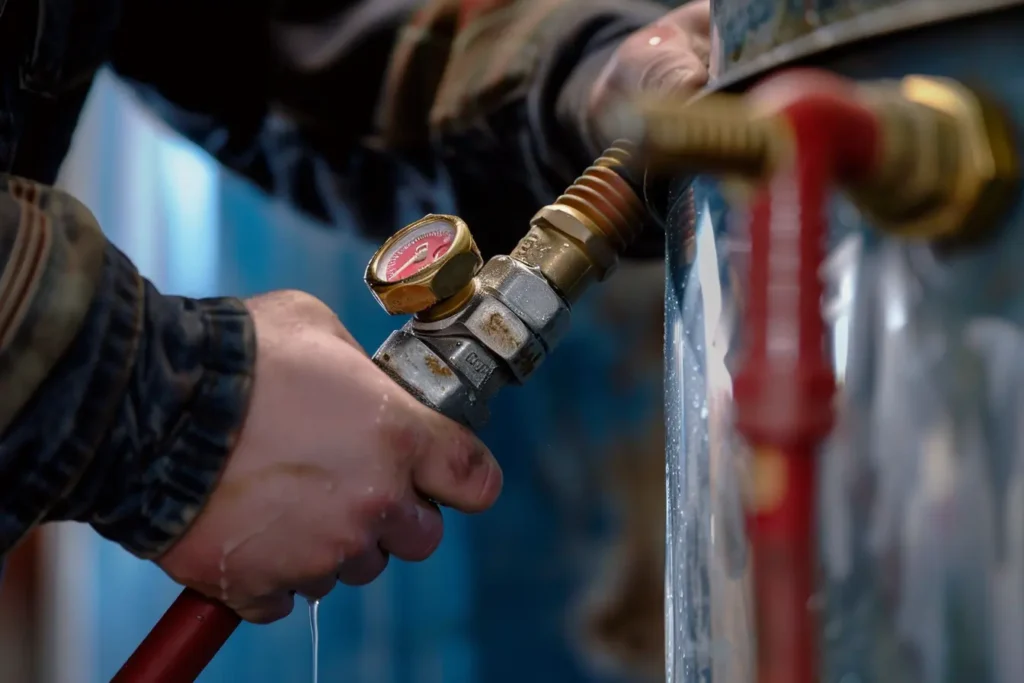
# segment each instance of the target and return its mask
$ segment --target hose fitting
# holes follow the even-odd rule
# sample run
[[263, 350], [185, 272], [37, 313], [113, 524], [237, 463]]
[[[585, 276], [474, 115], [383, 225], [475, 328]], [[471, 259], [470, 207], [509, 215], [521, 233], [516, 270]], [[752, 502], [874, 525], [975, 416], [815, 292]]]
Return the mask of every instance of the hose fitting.
[[532, 219], [530, 230], [511, 254], [514, 259], [538, 269], [570, 304], [576, 301], [590, 283], [607, 279], [617, 266], [619, 256], [633, 243], [646, 222], [646, 213], [639, 184], [632, 180], [634, 156], [629, 144], [621, 141], [616, 143], [598, 159], [553, 203], [542, 208]]
[[[998, 222], [1017, 195], [1020, 173], [1010, 122], [987, 98], [952, 80], [911, 75], [900, 80], [852, 84], [851, 98], [871, 112], [878, 126], [872, 166], [836, 179], [844, 192], [878, 230], [903, 238], [957, 243], [974, 242], [986, 235]], [[639, 140], [640, 157], [656, 172], [678, 174], [697, 173], [725, 175], [734, 179], [765, 180], [793, 158], [792, 130], [777, 110], [794, 92], [783, 93], [776, 77], [759, 86], [750, 96], [712, 94], [689, 103], [640, 101], [634, 108], [634, 116], [618, 113], [622, 126]], [[794, 75], [792, 71], [782, 76], [784, 80]]]

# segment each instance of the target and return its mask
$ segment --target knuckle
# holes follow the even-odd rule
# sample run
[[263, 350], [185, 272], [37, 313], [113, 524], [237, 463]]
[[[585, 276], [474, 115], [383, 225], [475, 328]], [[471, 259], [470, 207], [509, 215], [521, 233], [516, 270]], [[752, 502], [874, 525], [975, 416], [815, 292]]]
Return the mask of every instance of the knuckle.
[[640, 50], [646, 50], [653, 46], [657, 45], [668, 33], [674, 31], [674, 25], [663, 22], [659, 22], [638, 30], [634, 32], [622, 43], [621, 50], [624, 54], [634, 55], [635, 51]]
[[365, 557], [372, 552], [376, 551], [376, 540], [371, 538], [367, 535], [363, 535], [358, 538], [344, 543], [336, 554], [335, 561], [335, 572], [337, 567], [356, 558], [361, 558]]
[[382, 425], [381, 437], [383, 442], [383, 451], [393, 462], [407, 465], [418, 460], [430, 451], [430, 447], [433, 441], [433, 437], [413, 415], [410, 420], [398, 420], [390, 421]]
[[300, 290], [288, 289], [274, 292], [266, 295], [274, 305], [287, 309], [291, 314], [299, 319], [305, 319], [309, 321], [336, 321], [337, 317], [330, 307], [314, 295]]
[[400, 499], [398, 495], [391, 493], [385, 493], [380, 495], [375, 495], [366, 500], [362, 506], [362, 509], [365, 517], [372, 525], [377, 523], [395, 519], [401, 512]]
[[444, 456], [447, 462], [453, 481], [460, 485], [472, 480], [487, 463], [486, 451], [476, 439], [464, 433], [459, 433], [452, 439], [450, 446], [444, 449]]
[[305, 579], [310, 580], [315, 580], [334, 575], [344, 556], [344, 552], [329, 546], [328, 550], [317, 553], [308, 566]]

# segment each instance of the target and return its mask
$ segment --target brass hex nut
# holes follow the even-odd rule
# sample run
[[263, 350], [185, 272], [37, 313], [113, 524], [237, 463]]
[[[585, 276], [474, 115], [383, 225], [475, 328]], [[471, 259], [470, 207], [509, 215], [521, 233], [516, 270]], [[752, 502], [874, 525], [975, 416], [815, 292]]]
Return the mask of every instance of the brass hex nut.
[[491, 293], [521, 319], [549, 350], [557, 345], [567, 331], [569, 325], [570, 309], [540, 272], [508, 256], [496, 256], [490, 260], [477, 277], [481, 287]]
[[598, 281], [604, 280], [614, 271], [618, 263], [618, 254], [608, 239], [594, 225], [578, 212], [568, 207], [553, 204], [540, 209], [531, 221], [535, 224], [542, 224], [569, 237], [578, 243], [599, 272]]
[[862, 187], [852, 188], [850, 194], [860, 209], [882, 231], [905, 238], [958, 242], [970, 242], [983, 235], [996, 224], [1015, 196], [1019, 178], [1018, 162], [1008, 122], [998, 108], [963, 85], [948, 79], [910, 76], [873, 94], [874, 103], [883, 123], [883, 161], [878, 176]]

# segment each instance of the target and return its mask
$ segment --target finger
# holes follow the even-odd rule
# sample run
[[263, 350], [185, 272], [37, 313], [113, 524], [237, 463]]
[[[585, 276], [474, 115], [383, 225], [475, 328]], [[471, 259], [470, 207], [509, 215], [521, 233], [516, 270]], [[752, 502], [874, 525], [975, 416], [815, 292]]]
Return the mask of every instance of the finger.
[[339, 566], [337, 578], [340, 582], [350, 586], [359, 586], [367, 584], [373, 581], [385, 570], [389, 560], [388, 555], [377, 546], [357, 556], [346, 560]]
[[690, 93], [704, 86], [707, 80], [707, 68], [708, 42], [706, 38], [693, 36], [684, 29], [672, 23], [659, 23], [638, 31], [625, 41], [618, 53], [608, 80], [608, 87], [615, 92], [625, 94], [638, 92], [663, 93]]
[[661, 20], [656, 23], [663, 23], [672, 24], [690, 33], [696, 38], [707, 38], [710, 33], [710, 0], [694, 0], [670, 12]]
[[490, 508], [499, 496], [502, 486], [502, 474], [498, 463], [482, 442], [466, 430], [447, 420], [434, 438], [424, 440], [415, 454], [413, 465], [413, 485], [422, 495], [443, 505], [468, 513], [479, 512]]
[[327, 596], [334, 588], [337, 582], [337, 576], [332, 576], [305, 582], [296, 587], [297, 594], [308, 600], [312, 601], [319, 600]]
[[379, 525], [380, 545], [383, 550], [405, 561], [417, 562], [427, 559], [436, 549], [442, 540], [443, 532], [443, 518], [438, 507], [414, 494], [410, 494], [408, 499], [395, 506], [394, 512], [384, 515]]
[[363, 354], [368, 355], [363, 347], [347, 329], [337, 317], [332, 324], [332, 329], [335, 335]]
[[256, 624], [269, 624], [289, 616], [294, 607], [294, 600], [292, 595], [288, 593], [277, 593], [272, 595], [253, 599], [244, 606], [235, 610], [243, 620]]

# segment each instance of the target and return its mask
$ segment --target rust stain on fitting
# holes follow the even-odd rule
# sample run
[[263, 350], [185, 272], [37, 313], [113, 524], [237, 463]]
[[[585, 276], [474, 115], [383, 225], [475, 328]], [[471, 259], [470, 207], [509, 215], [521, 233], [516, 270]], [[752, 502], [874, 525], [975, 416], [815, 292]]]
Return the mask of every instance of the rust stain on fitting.
[[424, 356], [424, 362], [428, 370], [435, 375], [442, 377], [450, 377], [454, 374], [452, 370], [441, 362], [435, 357], [431, 355]]
[[504, 349], [512, 350], [518, 346], [518, 340], [500, 313], [494, 312], [487, 317], [483, 324], [483, 330], [489, 335], [490, 339], [498, 344]]

